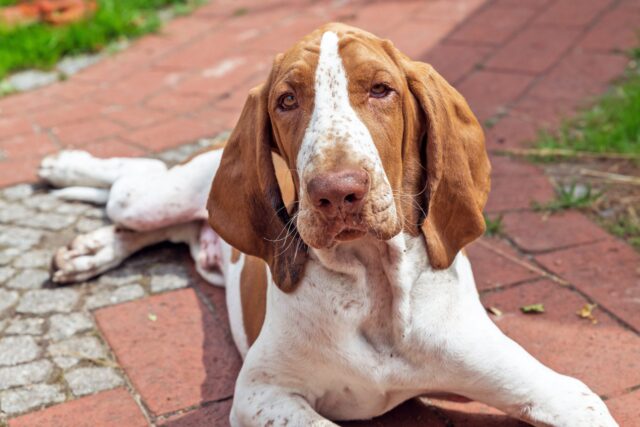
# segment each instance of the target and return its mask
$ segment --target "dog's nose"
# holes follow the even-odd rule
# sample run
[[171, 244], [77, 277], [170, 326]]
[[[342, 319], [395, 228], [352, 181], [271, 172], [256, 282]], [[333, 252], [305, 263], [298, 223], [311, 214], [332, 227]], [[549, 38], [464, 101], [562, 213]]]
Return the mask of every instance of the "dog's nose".
[[369, 177], [367, 172], [362, 169], [348, 169], [336, 172], [332, 172], [320, 174], [310, 180], [307, 185], [307, 190], [311, 201], [317, 210], [323, 213], [326, 217], [331, 218], [336, 216], [339, 212], [346, 213], [358, 213], [362, 207], [363, 201], [369, 189]]

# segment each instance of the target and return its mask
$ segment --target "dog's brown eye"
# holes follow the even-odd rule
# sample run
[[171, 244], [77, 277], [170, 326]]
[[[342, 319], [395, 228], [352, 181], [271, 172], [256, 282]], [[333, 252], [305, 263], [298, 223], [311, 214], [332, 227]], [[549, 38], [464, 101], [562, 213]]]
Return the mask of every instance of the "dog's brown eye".
[[282, 110], [290, 110], [295, 109], [298, 105], [295, 95], [291, 94], [292, 93], [288, 93], [283, 95], [279, 98], [278, 105]]
[[388, 95], [391, 91], [391, 89], [387, 85], [380, 83], [372, 86], [370, 90], [370, 95], [375, 98], [382, 98]]

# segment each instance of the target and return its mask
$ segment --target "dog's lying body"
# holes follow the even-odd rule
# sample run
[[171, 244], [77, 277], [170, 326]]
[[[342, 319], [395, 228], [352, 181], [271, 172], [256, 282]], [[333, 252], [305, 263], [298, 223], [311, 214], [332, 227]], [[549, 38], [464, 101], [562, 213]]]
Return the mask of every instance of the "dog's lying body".
[[[469, 261], [461, 249], [485, 230], [481, 212], [489, 187], [489, 168], [480, 127], [462, 97], [427, 65], [411, 62], [388, 43], [354, 28], [333, 24], [312, 33], [275, 62], [268, 82], [252, 91], [226, 148], [206, 152], [171, 170], [149, 159], [101, 160], [70, 152], [44, 161], [40, 176], [59, 186], [104, 187], [108, 189], [65, 188], [60, 195], [65, 197], [107, 201], [108, 216], [125, 231], [109, 227], [79, 238], [56, 255], [54, 281], [67, 282], [85, 279], [111, 268], [141, 247], [164, 240], [188, 242], [200, 273], [213, 284], [225, 284], [233, 338], [245, 361], [236, 384], [231, 420], [233, 425], [332, 425], [332, 420], [366, 419], [380, 415], [409, 398], [431, 393], [453, 393], [486, 403], [538, 426], [616, 426], [602, 400], [579, 381], [559, 374], [541, 364], [492, 324], [479, 300]], [[213, 178], [208, 204], [209, 222], [224, 241], [205, 226], [207, 191]]]

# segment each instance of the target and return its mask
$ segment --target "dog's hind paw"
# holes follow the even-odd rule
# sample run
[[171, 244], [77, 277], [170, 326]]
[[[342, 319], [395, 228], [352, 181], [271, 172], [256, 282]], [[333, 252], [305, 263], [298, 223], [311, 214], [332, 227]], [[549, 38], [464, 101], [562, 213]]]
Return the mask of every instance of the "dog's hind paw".
[[107, 226], [86, 234], [78, 236], [67, 246], [59, 249], [54, 256], [52, 262], [52, 281], [60, 284], [77, 282], [87, 280], [100, 274], [120, 264], [129, 254], [118, 235], [115, 226]]

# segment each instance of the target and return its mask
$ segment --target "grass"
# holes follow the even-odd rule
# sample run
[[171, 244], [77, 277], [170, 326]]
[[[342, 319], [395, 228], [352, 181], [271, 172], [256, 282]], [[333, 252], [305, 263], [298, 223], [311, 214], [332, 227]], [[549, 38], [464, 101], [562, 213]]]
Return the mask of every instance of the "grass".
[[613, 234], [629, 242], [633, 246], [638, 249], [640, 249], [640, 221], [637, 216], [633, 216], [629, 215], [629, 216], [620, 217], [614, 222], [610, 224], [605, 224], [608, 230]]
[[631, 55], [635, 63], [635, 70], [630, 71], [626, 79], [620, 83], [611, 91], [605, 95], [591, 108], [581, 113], [578, 117], [563, 124], [559, 131], [553, 133], [543, 132], [538, 144], [539, 148], [545, 148], [566, 149], [597, 153], [611, 153], [640, 154], [640, 75], [638, 71], [640, 59], [640, 48], [632, 51]]
[[[59, 61], [63, 56], [98, 51], [113, 41], [124, 37], [133, 38], [157, 30], [161, 24], [157, 11], [164, 8], [172, 7], [179, 13], [184, 13], [199, 2], [195, 0], [99, 0], [99, 10], [91, 18], [65, 26], [52, 26], [42, 23], [16, 27], [0, 27], [0, 79], [15, 71], [32, 68], [49, 69]], [[0, 5], [16, 2], [9, 0], [0, 0]]]
[[499, 215], [494, 218], [490, 218], [485, 212], [484, 217], [486, 226], [485, 235], [490, 237], [502, 235], [503, 231], [503, 226], [502, 222], [503, 218], [502, 215]]
[[569, 209], [577, 209], [588, 208], [602, 196], [602, 193], [594, 191], [589, 185], [585, 186], [583, 191], [575, 182], [573, 184], [566, 186], [561, 185], [556, 187], [555, 191], [556, 195], [555, 199], [549, 202], [545, 203], [534, 202], [533, 205], [534, 210], [539, 211], [553, 213]]
[[[558, 156], [534, 157], [537, 162], [561, 162], [575, 166], [584, 165], [588, 168], [598, 169], [600, 165], [615, 172], [619, 166], [628, 176], [636, 176], [640, 169], [640, 161], [636, 160], [640, 153], [640, 46], [630, 52], [631, 63], [624, 77], [616, 83], [612, 89], [598, 100], [592, 107], [579, 113], [575, 118], [564, 122], [557, 132], [543, 132], [538, 139], [537, 148], [566, 151], [567, 155]], [[589, 185], [585, 191], [576, 191], [576, 184], [557, 187], [555, 200], [544, 204], [535, 204], [534, 209], [551, 213], [572, 208], [581, 209], [612, 234], [623, 239], [640, 251], [640, 218], [637, 211], [638, 190], [634, 187], [619, 187], [619, 183], [604, 181], [595, 183], [599, 191], [593, 191]], [[552, 171], [555, 166], [549, 165]]]

